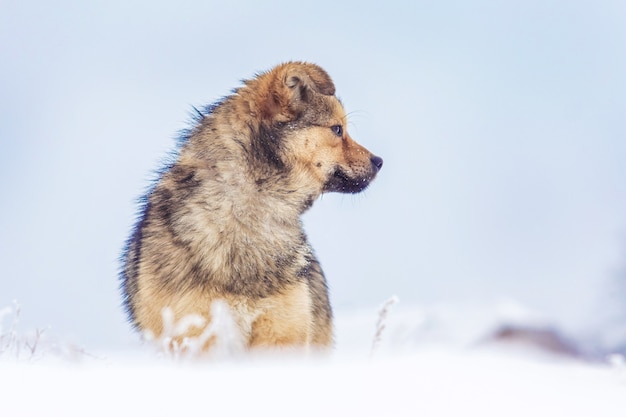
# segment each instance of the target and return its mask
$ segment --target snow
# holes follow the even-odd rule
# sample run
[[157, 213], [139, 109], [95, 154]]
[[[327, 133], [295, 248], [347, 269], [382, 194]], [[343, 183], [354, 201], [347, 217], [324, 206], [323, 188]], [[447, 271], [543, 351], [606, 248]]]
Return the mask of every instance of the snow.
[[[521, 343], [514, 346], [483, 341], [494, 323], [468, 325], [480, 314], [452, 314], [452, 309], [405, 309], [387, 304], [377, 323], [376, 312], [342, 312], [337, 316], [337, 346], [332, 354], [304, 356], [286, 352], [252, 356], [238, 356], [219, 360], [173, 359], [158, 353], [146, 344], [122, 351], [67, 354], [41, 347], [42, 351], [30, 358], [16, 359], [7, 352], [0, 356], [0, 415], [16, 416], [196, 415], [255, 415], [460, 416], [624, 416], [626, 412], [626, 369], [623, 356], [617, 354], [596, 360], [559, 354]], [[377, 349], [372, 350], [374, 335], [378, 338]]]
[[177, 366], [172, 364], [116, 362], [83, 366], [60, 366], [3, 364], [0, 386], [3, 393], [2, 409], [4, 415], [20, 416], [35, 415], [207, 415], [212, 414], [241, 415], [248, 412], [260, 415], [434, 415], [519, 416], [533, 415], [602, 416], [623, 416], [626, 409], [626, 384], [614, 370], [577, 364], [559, 365], [531, 362], [522, 359], [481, 354], [426, 351], [407, 356], [389, 357], [375, 361], [339, 359], [303, 361], [277, 360], [228, 365], [200, 364]]

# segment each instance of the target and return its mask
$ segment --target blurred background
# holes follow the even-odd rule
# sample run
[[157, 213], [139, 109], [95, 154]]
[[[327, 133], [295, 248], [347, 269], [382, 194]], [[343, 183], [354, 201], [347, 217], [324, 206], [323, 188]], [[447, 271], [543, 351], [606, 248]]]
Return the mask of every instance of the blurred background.
[[575, 332], [591, 332], [600, 337], [626, 320], [626, 3], [617, 0], [409, 1], [325, 1], [298, 3], [283, 1], [0, 1], [0, 307], [19, 301], [23, 328], [49, 327], [49, 332], [86, 346], [119, 347], [137, 340], [125, 320], [118, 288], [118, 257], [134, 222], [137, 199], [144, 191], [181, 130], [187, 127], [192, 106], [206, 105], [229, 93], [242, 80], [286, 60], [308, 60], [327, 69], [350, 116], [349, 131], [354, 138], [385, 160], [378, 180], [362, 195], [324, 195], [304, 217], [306, 228], [330, 282], [332, 303], [338, 312], [375, 308], [395, 293], [403, 306], [439, 305], [482, 306], [512, 300]]

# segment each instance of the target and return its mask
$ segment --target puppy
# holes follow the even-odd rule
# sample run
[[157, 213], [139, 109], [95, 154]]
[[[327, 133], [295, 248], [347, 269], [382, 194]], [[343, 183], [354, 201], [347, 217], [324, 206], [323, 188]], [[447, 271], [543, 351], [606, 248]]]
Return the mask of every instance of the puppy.
[[[304, 232], [300, 217], [323, 192], [357, 193], [365, 189], [381, 169], [383, 161], [353, 140], [348, 133], [346, 113], [336, 96], [333, 81], [323, 69], [311, 63], [287, 62], [246, 81], [230, 95], [201, 112], [194, 127], [185, 133], [175, 160], [161, 171], [160, 177], [144, 198], [139, 217], [124, 250], [121, 276], [125, 307], [135, 327], [156, 337], [164, 336], [163, 312], [166, 308], [175, 322], [191, 315], [203, 319], [172, 336], [180, 343], [187, 338], [200, 337], [210, 325], [212, 302], [219, 300], [226, 303], [246, 348], [284, 346], [325, 348], [333, 343], [333, 327], [326, 280]], [[203, 349], [210, 349], [217, 335], [205, 339]]]

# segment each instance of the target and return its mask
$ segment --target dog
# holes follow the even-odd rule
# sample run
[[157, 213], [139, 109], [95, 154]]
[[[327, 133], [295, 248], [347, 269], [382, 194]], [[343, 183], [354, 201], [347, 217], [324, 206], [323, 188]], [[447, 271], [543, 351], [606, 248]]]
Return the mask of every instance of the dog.
[[[121, 284], [125, 308], [134, 327], [155, 337], [165, 336], [164, 311], [176, 322], [188, 316], [201, 317], [201, 321], [172, 336], [177, 342], [200, 336], [212, 321], [211, 305], [217, 301], [226, 303], [246, 349], [280, 347], [327, 348], [333, 345], [333, 323], [326, 279], [304, 232], [300, 217], [322, 193], [359, 193], [369, 185], [382, 167], [384, 161], [354, 141], [347, 132], [347, 116], [341, 103], [335, 95], [335, 86], [327, 72], [315, 64], [303, 62], [287, 62], [247, 80], [230, 95], [198, 112], [194, 125], [184, 133], [177, 152], [143, 199], [137, 221], [122, 253]], [[213, 334], [201, 348], [209, 351], [215, 339]]]

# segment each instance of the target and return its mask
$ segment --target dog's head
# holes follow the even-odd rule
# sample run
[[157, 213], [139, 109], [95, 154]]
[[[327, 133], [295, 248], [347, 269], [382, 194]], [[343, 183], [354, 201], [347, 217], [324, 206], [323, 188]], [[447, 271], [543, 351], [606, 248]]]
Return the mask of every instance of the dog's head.
[[347, 116], [341, 103], [335, 95], [335, 87], [329, 75], [320, 67], [311, 63], [289, 62], [278, 66], [246, 84], [261, 93], [255, 97], [256, 107], [254, 111], [262, 121], [264, 133], [258, 139], [265, 142], [260, 145], [264, 151], [276, 164], [285, 166], [298, 176], [304, 187], [315, 189], [318, 193], [329, 192], [358, 193], [367, 187], [384, 164], [382, 158], [374, 155], [351, 138], [347, 130]]

